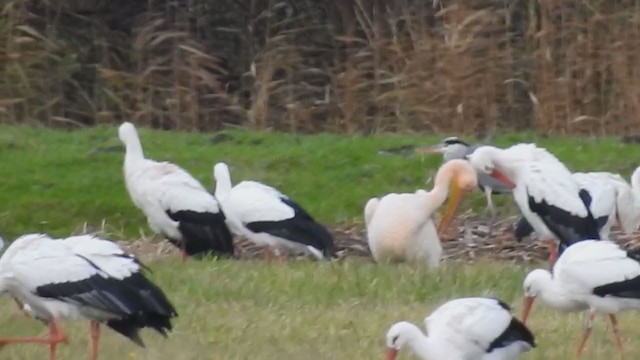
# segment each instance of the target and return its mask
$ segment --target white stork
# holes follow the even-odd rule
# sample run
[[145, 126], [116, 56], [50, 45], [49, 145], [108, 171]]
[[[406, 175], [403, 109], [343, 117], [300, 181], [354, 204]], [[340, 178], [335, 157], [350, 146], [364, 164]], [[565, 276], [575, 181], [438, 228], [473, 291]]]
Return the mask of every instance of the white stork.
[[524, 282], [525, 302], [523, 309], [523, 321], [526, 322], [535, 297], [540, 297], [542, 302], [553, 308], [565, 311], [575, 311], [589, 309], [589, 315], [583, 335], [579, 341], [576, 351], [579, 356], [582, 352], [587, 340], [591, 333], [592, 323], [596, 313], [607, 314], [611, 323], [617, 346], [622, 354], [623, 348], [623, 341], [620, 335], [615, 314], [627, 310], [640, 310], [640, 252], [623, 250], [616, 244], [610, 241], [585, 240], [568, 247], [558, 260], [553, 269], [553, 274], [546, 270], [538, 269], [529, 273]]
[[386, 360], [394, 360], [401, 348], [408, 347], [419, 358], [425, 360], [515, 360], [524, 352], [536, 346], [534, 336], [526, 326], [511, 315], [509, 306], [498, 299], [477, 297], [455, 299], [444, 304], [435, 310], [425, 321], [427, 336], [415, 325], [408, 322], [400, 322], [393, 325], [386, 334], [387, 353]]
[[0, 338], [0, 344], [21, 343], [44, 343], [50, 345], [50, 359], [55, 359], [56, 345], [67, 342], [67, 338], [60, 328], [59, 319], [91, 319], [91, 359], [97, 359], [99, 324], [103, 323], [139, 345], [144, 346], [138, 332], [145, 327], [153, 328], [165, 337], [172, 328], [171, 320], [177, 313], [160, 288], [147, 279], [142, 272], [141, 265], [136, 258], [123, 252], [115, 243], [88, 235], [71, 237], [63, 240], [53, 239], [43, 234], [31, 234], [20, 237], [11, 244], [0, 259], [0, 294], [8, 293], [24, 305], [26, 311], [49, 325], [49, 336], [42, 338]]
[[596, 172], [586, 173], [588, 176], [606, 181], [614, 188], [615, 194], [615, 214], [613, 218], [613, 223], [617, 223], [627, 235], [634, 232], [640, 224], [640, 166], [632, 174], [630, 179], [632, 183], [629, 183], [618, 174], [606, 172]]
[[185, 170], [169, 162], [158, 162], [145, 158], [138, 134], [133, 124], [126, 122], [119, 127], [119, 137], [126, 147], [126, 153], [124, 161], [124, 175], [127, 189], [134, 204], [146, 215], [149, 225], [154, 232], [162, 234], [173, 244], [181, 248], [183, 261], [188, 256], [199, 256], [209, 254], [225, 256], [233, 256], [234, 252], [233, 239], [225, 223], [225, 217], [216, 198]]
[[[587, 205], [595, 221], [601, 239], [609, 239], [610, 230], [616, 222], [618, 209], [617, 206], [617, 201], [619, 194], [617, 189], [620, 185], [614, 182], [613, 178], [608, 176], [614, 174], [590, 172], [591, 173], [573, 173], [572, 176], [580, 188], [588, 193], [590, 201]], [[526, 220], [526, 218], [522, 218], [516, 226], [515, 234], [517, 239], [521, 240], [524, 236], [528, 236], [534, 230]]]
[[449, 194], [449, 204], [442, 219], [443, 222], [448, 222], [448, 218], [452, 217], [459, 204], [463, 192], [472, 191], [477, 185], [476, 173], [467, 161], [455, 159], [445, 163], [440, 167], [436, 175], [433, 189], [428, 192], [420, 189], [415, 193], [388, 194], [381, 198], [373, 198], [368, 201], [364, 210], [364, 214], [367, 231], [368, 243], [374, 259], [378, 262], [425, 261], [431, 268], [439, 265], [442, 249], [439, 237], [433, 219], [433, 214], [445, 201]]
[[[553, 244], [558, 240], [560, 253], [571, 244], [588, 239], [600, 239], [596, 222], [588, 206], [591, 202], [591, 195], [581, 188], [566, 166], [545, 149], [538, 147], [534, 144], [518, 144], [505, 149], [489, 146], [480, 147], [469, 156], [469, 161], [474, 168], [488, 174], [505, 183], [512, 186], [514, 199], [523, 215], [539, 236]], [[558, 249], [552, 244], [551, 248], [550, 261], [554, 263]]]
[[272, 251], [279, 255], [279, 246], [312, 255], [318, 259], [330, 259], [336, 257], [335, 248], [332, 236], [324, 226], [318, 223], [297, 203], [273, 187], [254, 181], [243, 181], [232, 187], [229, 169], [225, 163], [220, 162], [214, 165], [215, 193], [225, 214], [228, 226], [237, 235], [244, 236], [258, 245], [265, 246], [265, 254], [270, 256]]

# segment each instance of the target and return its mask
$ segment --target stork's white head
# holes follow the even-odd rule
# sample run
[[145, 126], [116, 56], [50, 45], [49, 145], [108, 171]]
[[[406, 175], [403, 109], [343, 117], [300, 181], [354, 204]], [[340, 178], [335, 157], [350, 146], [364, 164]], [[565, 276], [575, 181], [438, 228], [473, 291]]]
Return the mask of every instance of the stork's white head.
[[633, 173], [632, 174], [630, 179], [631, 181], [632, 188], [635, 190], [640, 190], [640, 167], [637, 167]]
[[213, 175], [216, 183], [215, 186], [215, 196], [220, 200], [228, 195], [231, 191], [232, 187], [230, 175], [229, 168], [225, 162], [219, 162], [214, 165], [213, 170]]
[[549, 271], [542, 269], [537, 269], [530, 272], [526, 277], [523, 283], [523, 289], [525, 295], [523, 305], [522, 320], [525, 325], [528, 317], [535, 300], [548, 285], [552, 280], [552, 276]]
[[386, 339], [387, 353], [386, 360], [391, 360], [395, 359], [399, 351], [406, 346], [410, 345], [420, 338], [424, 336], [418, 327], [411, 323], [403, 321], [404, 322], [399, 322], [391, 326], [386, 335]]
[[219, 162], [214, 165], [213, 171], [214, 175], [214, 177], [218, 182], [221, 178], [222, 179], [230, 177], [230, 175], [229, 168], [227, 164], [223, 162]]
[[491, 146], [483, 146], [478, 148], [471, 154], [467, 156], [467, 158], [472, 167], [478, 171], [490, 175], [504, 184], [513, 188], [516, 186], [512, 179], [510, 179], [501, 172], [503, 171], [496, 169], [496, 159], [501, 149]]
[[119, 139], [126, 145], [130, 144], [134, 141], [138, 141], [138, 135], [137, 131], [135, 127], [132, 123], [128, 122], [123, 122], [120, 126], [118, 130]]

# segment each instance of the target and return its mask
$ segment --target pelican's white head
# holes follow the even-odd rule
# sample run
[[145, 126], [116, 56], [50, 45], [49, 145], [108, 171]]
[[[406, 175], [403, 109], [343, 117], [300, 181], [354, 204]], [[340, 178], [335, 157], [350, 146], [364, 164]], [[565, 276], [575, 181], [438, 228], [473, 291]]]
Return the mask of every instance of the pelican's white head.
[[523, 288], [525, 296], [523, 304], [522, 321], [526, 324], [527, 319], [536, 297], [540, 295], [543, 289], [547, 288], [549, 283], [552, 282], [552, 276], [549, 271], [542, 269], [537, 269], [530, 272], [526, 277], [523, 283]]
[[401, 349], [413, 343], [417, 340], [424, 336], [417, 326], [404, 320], [403, 322], [398, 322], [391, 326], [386, 335], [386, 341], [387, 351], [386, 360], [394, 360]]

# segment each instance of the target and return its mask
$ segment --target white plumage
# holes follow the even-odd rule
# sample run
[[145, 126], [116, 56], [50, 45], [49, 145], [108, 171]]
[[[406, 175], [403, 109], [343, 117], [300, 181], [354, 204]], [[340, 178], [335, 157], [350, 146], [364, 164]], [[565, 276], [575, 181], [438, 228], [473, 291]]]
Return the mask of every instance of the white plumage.
[[227, 224], [234, 233], [240, 236], [244, 236], [258, 245], [269, 247], [277, 252], [279, 246], [312, 255], [319, 259], [329, 259], [335, 257], [335, 249], [332, 237], [326, 228], [317, 222], [299, 205], [287, 196], [274, 188], [255, 181], [243, 181], [232, 187], [228, 166], [223, 163], [217, 163], [214, 167], [214, 177], [216, 181], [215, 195], [219, 200], [226, 217]]
[[[51, 348], [51, 358], [55, 358], [55, 346], [67, 338], [58, 327], [57, 319], [92, 319], [92, 359], [97, 358], [98, 322], [102, 322], [138, 344], [143, 345], [138, 333], [140, 328], [151, 327], [164, 335], [171, 330], [171, 318], [177, 315], [164, 293], [141, 274], [140, 263], [134, 257], [125, 253], [114, 243], [88, 235], [71, 237], [63, 240], [55, 240], [43, 234], [31, 234], [20, 237], [11, 244], [0, 259], [0, 294], [8, 293], [22, 303], [27, 311], [50, 326], [50, 335], [44, 342], [48, 342]], [[16, 339], [4, 339], [0, 343], [14, 343]], [[43, 342], [31, 338], [29, 342]]]
[[631, 180], [631, 184], [626, 181], [618, 174], [603, 172], [589, 172], [589, 176], [600, 179], [609, 183], [614, 188], [615, 194], [615, 208], [614, 223], [617, 221], [622, 229], [626, 234], [630, 234], [636, 230], [640, 224], [640, 166], [632, 173]]
[[[457, 159], [446, 162], [441, 166], [436, 175], [433, 191], [428, 192], [420, 189], [414, 193], [388, 194], [381, 198], [371, 198], [365, 206], [364, 213], [368, 242], [374, 259], [378, 262], [393, 262], [410, 261], [423, 262], [434, 268], [439, 265], [442, 249], [440, 241], [433, 218], [433, 214], [445, 201], [449, 193], [449, 188], [454, 189], [451, 198], [452, 206], [457, 208], [461, 191], [472, 191], [477, 185], [477, 177], [475, 172], [466, 161]], [[454, 211], [449, 211], [451, 217]]]
[[425, 319], [426, 337], [417, 326], [407, 322], [396, 323], [389, 330], [386, 337], [387, 347], [387, 360], [392, 360], [403, 347], [409, 347], [419, 358], [427, 360], [512, 360], [516, 359], [524, 352], [535, 346], [534, 337], [526, 326], [512, 316], [507, 305], [496, 299], [477, 297], [454, 299], [439, 307], [429, 316]]
[[585, 194], [568, 168], [549, 152], [532, 144], [518, 144], [506, 149], [501, 149], [489, 146], [480, 147], [469, 156], [469, 160], [472, 166], [478, 170], [489, 174], [506, 183], [511, 183], [514, 187], [513, 193], [514, 199], [520, 210], [531, 226], [543, 239], [555, 239], [559, 241], [561, 251], [572, 243], [587, 239], [596, 239], [600, 237], [595, 220], [589, 211], [585, 202]]
[[549, 271], [540, 269], [532, 271], [527, 277], [524, 284], [526, 298], [523, 313], [523, 321], [527, 318], [534, 299], [538, 297], [546, 304], [557, 309], [567, 311], [575, 311], [589, 308], [590, 314], [584, 334], [578, 345], [577, 352], [581, 352], [591, 331], [592, 321], [595, 313], [609, 314], [612, 325], [612, 329], [616, 337], [618, 347], [622, 350], [622, 341], [618, 331], [616, 319], [614, 315], [620, 311], [640, 309], [640, 254], [636, 252], [629, 252], [622, 249], [616, 244], [610, 241], [585, 240], [569, 247], [560, 257], [554, 267], [552, 275]]
[[125, 121], [119, 128], [119, 137], [126, 147], [126, 153], [124, 163], [124, 172], [126, 187], [134, 204], [146, 215], [149, 225], [153, 231], [161, 234], [183, 251], [183, 259], [188, 255], [197, 255], [210, 254], [231, 256], [235, 253], [231, 235], [225, 224], [225, 218], [214, 195], [210, 194], [200, 183], [182, 168], [167, 162], [158, 162], [144, 158], [142, 146], [134, 125]]

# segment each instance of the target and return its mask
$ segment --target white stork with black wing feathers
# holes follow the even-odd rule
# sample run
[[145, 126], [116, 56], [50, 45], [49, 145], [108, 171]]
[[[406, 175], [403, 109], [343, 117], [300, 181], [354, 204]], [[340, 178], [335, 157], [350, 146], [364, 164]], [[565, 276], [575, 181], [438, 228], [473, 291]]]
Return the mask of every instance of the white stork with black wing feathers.
[[596, 313], [608, 314], [618, 349], [623, 352], [623, 341], [620, 335], [615, 314], [627, 310], [640, 310], [640, 253], [636, 251], [627, 251], [611, 241], [585, 240], [570, 246], [559, 258], [553, 269], [553, 274], [546, 270], [540, 269], [534, 270], [528, 274], [524, 282], [525, 302], [523, 309], [523, 322], [527, 320], [533, 302], [536, 297], [549, 306], [564, 311], [575, 311], [589, 309], [590, 312], [583, 335], [579, 341], [576, 351], [580, 356], [591, 333], [593, 319]]
[[50, 335], [43, 338], [1, 338], [0, 344], [21, 343], [44, 343], [50, 345], [50, 359], [54, 359], [57, 344], [68, 341], [57, 322], [62, 319], [90, 319], [92, 344], [91, 359], [97, 359], [99, 324], [102, 323], [130, 339], [140, 346], [144, 346], [138, 332], [145, 327], [153, 328], [164, 336], [172, 329], [171, 320], [177, 313], [162, 291], [144, 276], [140, 264], [136, 258], [123, 252], [115, 243], [87, 235], [71, 237], [63, 240], [56, 240], [42, 234], [31, 234], [20, 237], [11, 244], [0, 259], [0, 294], [8, 293], [24, 305], [25, 310], [49, 325]]
[[217, 163], [214, 167], [214, 177], [216, 182], [215, 193], [226, 216], [227, 223], [232, 231], [239, 236], [243, 236], [258, 245], [267, 246], [265, 254], [270, 255], [271, 250], [278, 253], [278, 246], [309, 254], [319, 259], [330, 259], [336, 257], [335, 248], [332, 236], [324, 226], [318, 223], [299, 205], [287, 196], [274, 188], [255, 181], [243, 181], [232, 187], [229, 169], [225, 163]]
[[429, 316], [425, 319], [426, 335], [415, 325], [408, 322], [400, 322], [393, 325], [388, 331], [386, 336], [387, 352], [386, 360], [394, 360], [401, 349], [408, 348], [419, 358], [425, 360], [515, 360], [524, 352], [536, 346], [534, 336], [526, 326], [511, 315], [509, 306], [497, 299], [480, 297], [459, 298], [448, 302], [439, 307]]
[[119, 127], [119, 137], [126, 147], [126, 153], [124, 161], [124, 173], [127, 190], [133, 202], [146, 216], [152, 230], [163, 235], [173, 244], [181, 248], [184, 260], [188, 256], [199, 256], [209, 254], [227, 256], [233, 256], [234, 252], [233, 240], [230, 232], [225, 223], [225, 217], [216, 198], [185, 170], [169, 162], [157, 162], [145, 158], [138, 134], [133, 124], [126, 122]]
[[545, 149], [538, 147], [534, 144], [518, 144], [505, 149], [489, 146], [479, 147], [468, 157], [473, 168], [491, 175], [504, 183], [512, 186], [514, 199], [523, 215], [542, 239], [559, 241], [559, 249], [553, 244], [550, 259], [551, 263], [555, 261], [556, 251], [562, 252], [567, 247], [579, 241], [590, 239], [600, 239], [597, 224], [588, 206], [591, 202], [590, 194], [582, 189], [566, 166]]

